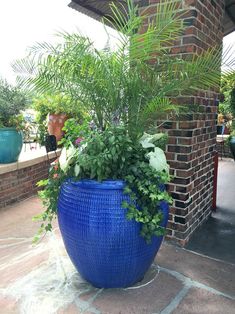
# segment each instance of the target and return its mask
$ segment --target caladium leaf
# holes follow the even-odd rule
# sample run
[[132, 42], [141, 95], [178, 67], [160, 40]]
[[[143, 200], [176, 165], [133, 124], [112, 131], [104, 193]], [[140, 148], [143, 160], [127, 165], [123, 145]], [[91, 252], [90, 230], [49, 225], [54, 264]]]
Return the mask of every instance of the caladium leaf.
[[67, 155], [66, 152], [66, 148], [64, 147], [61, 152], [59, 159], [59, 163], [61, 170], [65, 171], [64, 170], [64, 168], [66, 164]]
[[66, 170], [67, 172], [69, 166], [77, 152], [77, 150], [74, 146], [70, 146], [68, 149], [64, 148], [62, 149], [61, 154], [59, 160], [60, 167], [62, 171], [66, 173]]
[[154, 142], [161, 139], [161, 138], [165, 136], [165, 134], [163, 133], [157, 133], [153, 135], [146, 133], [145, 132], [141, 138], [140, 137], [140, 142], [144, 149], [145, 148], [149, 148], [153, 147], [153, 148], [155, 147]]
[[76, 164], [74, 168], [75, 177], [76, 175], [77, 177], [80, 172], [80, 165], [78, 164]]
[[157, 147], [155, 147], [154, 152], [151, 152], [146, 155], [149, 159], [150, 166], [157, 170], [157, 171], [161, 172], [165, 170], [168, 174], [169, 172], [169, 166], [167, 163], [166, 157], [164, 151], [161, 149]]

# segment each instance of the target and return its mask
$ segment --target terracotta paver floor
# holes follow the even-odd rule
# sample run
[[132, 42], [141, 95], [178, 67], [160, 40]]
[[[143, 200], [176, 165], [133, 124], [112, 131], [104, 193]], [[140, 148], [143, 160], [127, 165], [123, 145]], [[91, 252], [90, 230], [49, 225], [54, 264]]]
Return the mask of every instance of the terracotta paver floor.
[[41, 203], [37, 197], [33, 197], [16, 205], [0, 210], [0, 313], [5, 314], [21, 313], [28, 314], [73, 314], [77, 313], [110, 314], [150, 314], [154, 313], [165, 314], [198, 314], [202, 313], [211, 314], [235, 314], [235, 265], [213, 259], [167, 244], [163, 245], [153, 265], [143, 281], [135, 286], [128, 289], [96, 289], [82, 279], [74, 268], [65, 252], [59, 231], [56, 225], [54, 232], [46, 236], [36, 247], [31, 244], [32, 238], [37, 229], [37, 224], [31, 221], [31, 217], [41, 211]]

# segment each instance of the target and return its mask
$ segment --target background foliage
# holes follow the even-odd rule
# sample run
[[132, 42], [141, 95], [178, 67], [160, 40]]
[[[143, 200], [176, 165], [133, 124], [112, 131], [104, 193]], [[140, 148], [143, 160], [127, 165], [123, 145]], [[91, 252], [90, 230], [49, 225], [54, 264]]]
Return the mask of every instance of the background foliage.
[[19, 129], [23, 128], [24, 120], [22, 115], [20, 115], [20, 111], [26, 108], [27, 102], [27, 98], [24, 92], [18, 87], [11, 86], [11, 85], [7, 83], [8, 82], [0, 78], [0, 127], [16, 127]]

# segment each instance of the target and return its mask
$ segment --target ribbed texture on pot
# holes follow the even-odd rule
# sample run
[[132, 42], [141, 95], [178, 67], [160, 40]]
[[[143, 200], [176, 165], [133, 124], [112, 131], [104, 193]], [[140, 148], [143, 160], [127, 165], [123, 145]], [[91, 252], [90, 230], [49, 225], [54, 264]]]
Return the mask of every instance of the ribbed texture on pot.
[[[129, 200], [128, 196], [123, 194], [124, 181], [105, 181], [101, 183], [91, 180], [84, 180], [75, 183], [70, 181], [65, 182], [62, 186], [58, 204], [58, 218], [60, 228], [66, 249], [73, 263], [82, 277], [95, 286], [104, 288], [125, 287], [129, 286], [141, 280], [153, 261], [162, 241], [162, 237], [154, 237], [151, 244], [147, 244], [140, 234], [141, 224], [126, 219], [126, 210], [121, 205], [123, 200]], [[164, 215], [164, 220], [163, 224], [166, 225], [168, 217], [168, 206], [164, 201], [161, 205]]]

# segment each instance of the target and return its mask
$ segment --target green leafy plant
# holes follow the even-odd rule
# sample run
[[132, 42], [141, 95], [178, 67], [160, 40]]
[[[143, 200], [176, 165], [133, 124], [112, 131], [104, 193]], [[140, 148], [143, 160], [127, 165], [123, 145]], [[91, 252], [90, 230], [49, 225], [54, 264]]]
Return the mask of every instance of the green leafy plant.
[[234, 86], [231, 91], [230, 94], [230, 106], [233, 117], [235, 117], [235, 83], [234, 81]]
[[[99, 181], [107, 179], [121, 179], [126, 181], [125, 193], [129, 194], [130, 198], [130, 202], [123, 202], [122, 206], [128, 209], [127, 215], [127, 219], [133, 219], [142, 224], [141, 234], [149, 243], [153, 235], [163, 235], [164, 229], [160, 226], [162, 219], [162, 214], [159, 210], [160, 203], [164, 201], [170, 203], [171, 199], [165, 188], [165, 184], [170, 180], [169, 170], [164, 153], [156, 153], [156, 149], [161, 150], [155, 146], [157, 142], [163, 138], [165, 134], [160, 134], [153, 136], [146, 134], [137, 141], [132, 139], [124, 126], [107, 127], [104, 131], [91, 131], [87, 137], [81, 139], [80, 143], [77, 148], [71, 145], [68, 151], [63, 151], [59, 161], [51, 168], [48, 179], [40, 182], [38, 186], [44, 186], [45, 188], [40, 194], [47, 209], [43, 214], [36, 217], [35, 220], [43, 220], [39, 233], [35, 239], [38, 239], [41, 232], [51, 230], [52, 226], [51, 223], [57, 212], [57, 201], [61, 184], [67, 179], [72, 177], [74, 181], [86, 178], [95, 179]], [[84, 133], [78, 133], [77, 135], [84, 135]]]
[[0, 127], [14, 127], [18, 129], [18, 130], [22, 130], [25, 128], [26, 122], [23, 117], [23, 116], [20, 112], [22, 111], [21, 110], [25, 109], [27, 103], [27, 99], [25, 93], [20, 90], [20, 88], [12, 86], [5, 81], [1, 79], [0, 80]]
[[91, 119], [87, 116], [84, 115], [83, 122], [81, 119], [73, 118], [68, 119], [65, 123], [63, 130], [65, 133], [63, 138], [61, 139], [60, 144], [64, 147], [68, 148], [72, 145], [75, 145], [80, 144], [79, 138], [85, 138], [89, 134], [90, 128]]
[[39, 96], [34, 99], [33, 104], [34, 109], [43, 114], [49, 114], [47, 113], [58, 114], [63, 113], [69, 115], [75, 114], [77, 115], [81, 114], [81, 109], [79, 105], [78, 101], [75, 101], [68, 96], [63, 94], [44, 94]]

